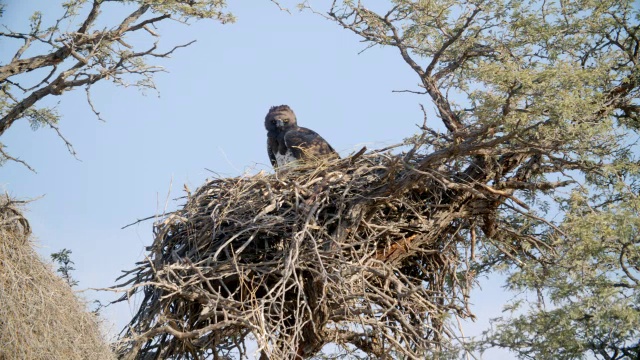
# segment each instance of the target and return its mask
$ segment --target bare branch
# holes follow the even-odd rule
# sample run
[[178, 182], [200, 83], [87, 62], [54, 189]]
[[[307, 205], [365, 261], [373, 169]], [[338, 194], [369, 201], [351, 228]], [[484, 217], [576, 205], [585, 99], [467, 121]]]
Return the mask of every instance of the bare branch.
[[0, 153], [1, 157], [7, 160], [13, 161], [21, 164], [31, 171], [35, 173], [38, 173], [31, 166], [24, 161], [18, 158], [13, 157], [8, 154], [4, 151], [4, 147], [1, 143], [0, 146]]
[[292, 13], [286, 8], [281, 6], [279, 2], [276, 0], [269, 0], [274, 4], [282, 11], [284, 11], [290, 14]]
[[66, 146], [70, 154], [76, 158], [76, 160], [80, 160], [77, 156], [77, 154], [73, 146], [62, 134], [59, 129], [55, 124], [49, 123], [48, 124], [57, 134], [60, 139], [62, 139]]
[[100, 7], [103, 1], [104, 0], [93, 0], [92, 7], [84, 22], [79, 28], [77, 32], [81, 34], [85, 34], [92, 27], [100, 12]]
[[98, 119], [99, 120], [105, 122], [105, 120], [100, 116], [100, 112], [98, 112], [93, 103], [91, 98], [90, 89], [90, 85], [85, 88], [85, 89], [87, 101], [90, 106], [91, 109]]
[[71, 53], [71, 48], [63, 47], [54, 52], [46, 55], [41, 55], [26, 59], [20, 59], [13, 61], [7, 65], [0, 66], [0, 83], [12, 76], [34, 70], [43, 67], [51, 66], [59, 64]]

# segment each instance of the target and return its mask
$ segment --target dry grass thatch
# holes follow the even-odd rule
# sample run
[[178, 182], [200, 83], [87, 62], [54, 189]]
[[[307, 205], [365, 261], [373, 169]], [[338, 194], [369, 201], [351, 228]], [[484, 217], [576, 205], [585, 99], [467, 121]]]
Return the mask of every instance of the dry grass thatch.
[[277, 174], [261, 174], [245, 177], [212, 179], [186, 197], [186, 204], [178, 211], [168, 214], [154, 225], [155, 238], [146, 260], [124, 275], [120, 289], [127, 292], [123, 299], [135, 292], [143, 294], [139, 310], [124, 332], [120, 350], [122, 358], [159, 359], [170, 358], [183, 359], [251, 355], [245, 346], [255, 340], [261, 359], [294, 359], [311, 357], [325, 345], [333, 343], [346, 351], [358, 350], [378, 358], [394, 352], [408, 358], [419, 359], [444, 348], [451, 335], [447, 320], [450, 316], [473, 317], [466, 304], [473, 277], [467, 261], [474, 256], [477, 225], [489, 233], [492, 226], [491, 215], [505, 194], [482, 185], [465, 181], [457, 169], [439, 166], [452, 150], [429, 152], [419, 150], [424, 144], [422, 136], [408, 152], [400, 154], [377, 151], [327, 163], [302, 166]]
[[43, 262], [32, 248], [29, 225], [15, 202], [6, 197], [1, 197], [0, 203], [0, 359], [66, 359], [113, 359], [113, 354], [102, 337], [94, 315], [86, 311], [85, 306], [77, 299], [69, 285], [56, 275], [48, 265]]

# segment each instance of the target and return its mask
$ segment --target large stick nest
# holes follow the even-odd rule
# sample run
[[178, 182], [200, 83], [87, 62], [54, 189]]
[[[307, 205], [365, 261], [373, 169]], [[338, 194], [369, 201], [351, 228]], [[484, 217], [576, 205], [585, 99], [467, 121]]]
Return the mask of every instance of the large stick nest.
[[30, 227], [19, 206], [21, 202], [2, 196], [0, 202], [0, 359], [4, 360], [17, 359], [79, 359], [114, 359], [113, 354], [102, 336], [95, 314], [89, 313], [84, 305], [75, 295], [70, 286], [54, 273], [49, 265], [44, 263], [36, 253], [30, 240]]
[[247, 350], [246, 344], [256, 344], [262, 359], [290, 359], [311, 357], [326, 344], [333, 343], [346, 351], [358, 350], [380, 358], [393, 351], [411, 358], [421, 358], [445, 346], [450, 335], [446, 320], [449, 315], [468, 317], [467, 296], [473, 278], [461, 266], [476, 237], [469, 224], [486, 223], [491, 212], [485, 205], [500, 197], [456, 180], [455, 169], [443, 167], [428, 170], [429, 163], [442, 162], [442, 156], [420, 153], [418, 144], [407, 153], [395, 154], [379, 151], [322, 164], [310, 164], [272, 174], [212, 179], [186, 197], [186, 205], [155, 223], [155, 238], [146, 260], [124, 275], [125, 281], [118, 287], [129, 290], [124, 298], [136, 292], [143, 293], [139, 309], [124, 333], [120, 351], [123, 358], [163, 359], [168, 358], [194, 358], [251, 355], [256, 349]]

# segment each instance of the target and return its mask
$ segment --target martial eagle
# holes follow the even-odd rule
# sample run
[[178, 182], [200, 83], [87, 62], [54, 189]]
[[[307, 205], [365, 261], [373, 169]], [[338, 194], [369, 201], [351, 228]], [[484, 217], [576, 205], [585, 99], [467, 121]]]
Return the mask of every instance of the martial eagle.
[[274, 168], [282, 167], [294, 161], [303, 160], [318, 160], [324, 158], [340, 158], [335, 150], [318, 134], [314, 131], [297, 125], [296, 116], [289, 106], [286, 105], [272, 106], [265, 118], [265, 125], [267, 132], [267, 145], [268, 155]]

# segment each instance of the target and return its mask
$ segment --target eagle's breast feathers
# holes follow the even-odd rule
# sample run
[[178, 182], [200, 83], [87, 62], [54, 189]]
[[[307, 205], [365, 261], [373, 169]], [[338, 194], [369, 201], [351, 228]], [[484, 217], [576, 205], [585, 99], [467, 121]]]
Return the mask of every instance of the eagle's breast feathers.
[[293, 162], [297, 160], [297, 159], [291, 150], [286, 150], [285, 154], [281, 154], [278, 152], [274, 153], [277, 166], [277, 167], [281, 167]]

